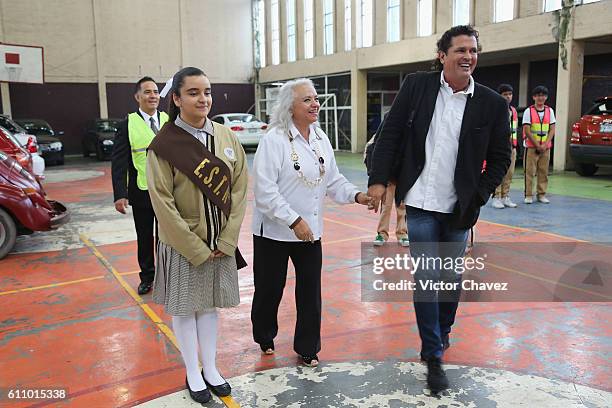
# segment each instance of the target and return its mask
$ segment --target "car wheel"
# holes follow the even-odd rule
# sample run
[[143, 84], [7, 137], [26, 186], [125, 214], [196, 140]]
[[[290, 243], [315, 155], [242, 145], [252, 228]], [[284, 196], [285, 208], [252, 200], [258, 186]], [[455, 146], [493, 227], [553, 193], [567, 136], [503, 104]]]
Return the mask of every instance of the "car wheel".
[[13, 248], [15, 244], [17, 233], [17, 231], [15, 223], [11, 216], [7, 212], [0, 208], [0, 259], [4, 258]]
[[586, 177], [594, 175], [597, 172], [598, 168], [595, 164], [585, 163], [577, 163], [576, 166], [576, 171], [580, 176], [584, 176]]
[[56, 161], [56, 164], [59, 165], [64, 165], [65, 161], [64, 157], [62, 154], [61, 158]]
[[102, 161], [104, 159], [104, 155], [103, 154], [100, 146], [98, 144], [96, 147], [96, 157], [98, 161]]

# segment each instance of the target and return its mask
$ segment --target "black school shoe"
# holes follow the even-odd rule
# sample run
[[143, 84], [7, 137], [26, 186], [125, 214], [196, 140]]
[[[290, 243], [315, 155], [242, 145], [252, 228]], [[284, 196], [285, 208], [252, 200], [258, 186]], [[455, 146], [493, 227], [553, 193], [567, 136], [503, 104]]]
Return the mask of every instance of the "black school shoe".
[[211, 399], [211, 394], [208, 388], [203, 389], [205, 390], [196, 391], [192, 391], [190, 388], [187, 377], [186, 378], [185, 382], [190, 396], [195, 402], [202, 404], [209, 402]]
[[448, 379], [442, 367], [441, 358], [432, 357], [427, 360], [427, 366], [428, 370], [427, 377], [427, 383], [429, 388], [432, 393], [436, 394], [448, 388], [449, 384]]
[[144, 283], [140, 283], [138, 287], [138, 293], [139, 295], [143, 295], [149, 293], [151, 290], [152, 286], [152, 282], [147, 282], [149, 283], [142, 282]]
[[231, 393], [231, 387], [227, 381], [221, 385], [213, 386], [205, 379], [204, 374], [202, 369], [202, 376], [204, 379], [206, 385], [216, 396], [221, 397], [225, 397], [230, 395]]

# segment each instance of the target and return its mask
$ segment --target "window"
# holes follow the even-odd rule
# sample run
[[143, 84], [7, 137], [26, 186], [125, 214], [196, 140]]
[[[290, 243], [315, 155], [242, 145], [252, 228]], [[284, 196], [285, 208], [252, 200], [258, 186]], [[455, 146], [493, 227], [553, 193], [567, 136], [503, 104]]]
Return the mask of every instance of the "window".
[[255, 24], [256, 29], [255, 40], [255, 45], [256, 61], [257, 67], [265, 67], [266, 63], [265, 42], [266, 42], [265, 38], [265, 7], [264, 0], [259, 0], [254, 3], [255, 7], [254, 14], [256, 19]]
[[271, 43], [272, 53], [271, 57], [273, 66], [280, 63], [280, 44], [279, 21], [279, 7], [278, 0], [271, 0]]
[[387, 41], [391, 42], [400, 41], [400, 0], [387, 0]]
[[333, 54], [334, 50], [334, 0], [324, 0], [324, 54]]
[[471, 0], [454, 0], [453, 15], [453, 26], [460, 25], [468, 25], [470, 22], [470, 4]]
[[351, 6], [352, 0], [344, 0], [344, 19], [345, 25], [344, 23], [345, 34], [344, 38], [345, 42], [345, 50], [350, 51], [352, 47], [352, 14], [351, 16], [352, 11]]
[[286, 0], [286, 10], [287, 40], [287, 60], [291, 62], [296, 60], [296, 25], [295, 0]]
[[514, 0], [495, 0], [494, 7], [494, 22], [500, 22], [512, 20], [514, 17]]
[[548, 12], [556, 10], [561, 9], [562, 4], [562, 0], [544, 0], [544, 12]]
[[358, 8], [357, 13], [358, 18], [357, 25], [357, 47], [370, 47], [373, 43], [373, 28], [372, 21], [373, 11], [372, 0], [357, 0], [357, 4]]
[[433, 31], [433, 7], [432, 0], [418, 0], [417, 17], [417, 35], [421, 37], [428, 36], [432, 35]]
[[304, 0], [304, 46], [305, 58], [312, 58], [314, 55], [314, 31], [313, 4], [313, 0]]

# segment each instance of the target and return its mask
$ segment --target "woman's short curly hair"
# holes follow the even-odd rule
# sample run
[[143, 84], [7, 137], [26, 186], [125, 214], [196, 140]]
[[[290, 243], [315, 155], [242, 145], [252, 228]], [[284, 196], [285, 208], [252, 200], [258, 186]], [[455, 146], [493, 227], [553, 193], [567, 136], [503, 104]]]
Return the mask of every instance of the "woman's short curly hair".
[[[459, 25], [451, 28], [445, 32], [443, 34], [437, 42], [437, 53], [442, 52], [446, 54], [448, 51], [452, 43], [452, 38], [462, 35], [472, 36], [476, 38], [478, 51], [479, 53], [482, 49], [479, 39], [479, 32], [470, 25]], [[436, 55], [436, 58], [433, 62], [432, 66], [434, 70], [442, 71], [443, 66], [438, 57]]]
[[293, 114], [291, 110], [295, 97], [295, 88], [302, 85], [311, 85], [314, 89], [314, 84], [310, 79], [304, 78], [301, 78], [289, 81], [282, 85], [279, 91], [276, 102], [272, 109], [271, 120], [271, 127], [278, 127], [288, 132], [291, 123]]

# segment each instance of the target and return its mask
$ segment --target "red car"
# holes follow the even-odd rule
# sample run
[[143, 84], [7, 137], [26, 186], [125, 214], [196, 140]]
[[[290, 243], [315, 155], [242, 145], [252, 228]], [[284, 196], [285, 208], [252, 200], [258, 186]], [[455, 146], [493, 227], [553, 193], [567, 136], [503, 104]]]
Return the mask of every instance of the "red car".
[[4, 128], [0, 127], [0, 151], [7, 153], [9, 155], [14, 159], [23, 167], [31, 173], [33, 169], [33, 161], [31, 155], [29, 151], [21, 147], [20, 143]]
[[612, 96], [597, 99], [594, 105], [578, 122], [573, 125], [572, 134], [570, 141], [570, 155], [575, 164], [576, 172], [582, 176], [591, 176], [595, 174], [598, 169], [597, 165], [612, 165]]
[[30, 172], [25, 169], [15, 160], [7, 154], [0, 150], [0, 260], [12, 250], [15, 243], [17, 235], [26, 235], [36, 231], [45, 231], [54, 229], [67, 222], [69, 218], [69, 212], [65, 206], [58, 202], [46, 199], [44, 191], [39, 183]]

